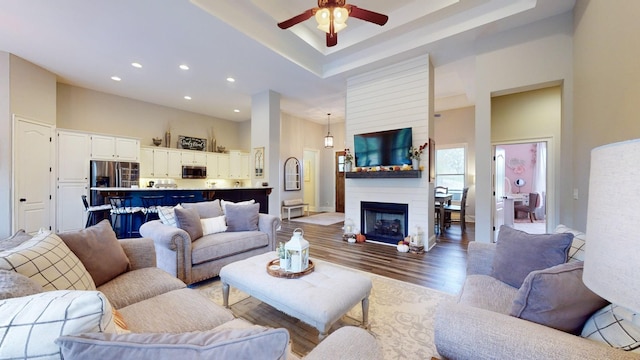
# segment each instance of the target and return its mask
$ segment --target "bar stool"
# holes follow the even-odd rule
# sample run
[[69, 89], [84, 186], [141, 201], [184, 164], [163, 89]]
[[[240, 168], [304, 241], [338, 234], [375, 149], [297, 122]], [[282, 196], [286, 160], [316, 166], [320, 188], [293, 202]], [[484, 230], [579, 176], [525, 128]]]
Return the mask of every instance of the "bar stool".
[[85, 227], [86, 228], [95, 224], [96, 220], [96, 213], [103, 212], [103, 217], [107, 219], [111, 224], [111, 220], [109, 214], [111, 209], [111, 205], [107, 204], [94, 206], [89, 206], [86, 194], [81, 196], [86, 212], [88, 213], [87, 220]]
[[112, 226], [115, 232], [118, 219], [120, 219], [119, 231], [120, 239], [124, 234], [128, 237], [132, 237], [132, 220], [134, 214], [142, 212], [142, 207], [132, 207], [132, 197], [128, 196], [113, 196], [109, 198], [111, 206], [111, 215], [116, 217], [112, 222]]
[[163, 205], [164, 196], [141, 196], [141, 199], [143, 207], [142, 210], [144, 214], [144, 223], [152, 219], [158, 219], [158, 208]]
[[174, 206], [180, 203], [189, 202], [193, 202], [194, 198], [195, 200], [195, 195], [191, 194], [192, 195], [175, 195], [171, 196], [172, 200], [172, 205]]

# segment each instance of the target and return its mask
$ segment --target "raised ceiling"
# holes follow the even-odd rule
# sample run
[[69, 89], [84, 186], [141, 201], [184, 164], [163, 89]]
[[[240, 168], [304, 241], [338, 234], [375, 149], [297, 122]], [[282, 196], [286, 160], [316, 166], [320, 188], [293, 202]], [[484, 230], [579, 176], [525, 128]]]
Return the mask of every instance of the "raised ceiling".
[[[346, 80], [349, 76], [429, 52], [435, 67], [435, 85], [436, 111], [474, 105], [474, 41], [516, 27], [569, 11], [573, 8], [573, 0], [349, 0], [350, 4], [389, 15], [389, 22], [383, 27], [356, 19], [349, 19], [347, 28], [339, 33], [337, 47], [325, 47], [324, 33], [315, 28], [315, 21], [310, 19], [287, 30], [279, 29], [276, 24], [317, 5], [314, 0], [164, 0], [111, 0], [97, 1], [75, 0], [0, 0], [0, 50], [14, 54], [57, 74], [60, 82], [234, 121], [244, 121], [251, 117], [251, 96], [270, 89], [282, 95], [282, 112], [324, 124], [328, 112], [332, 112], [332, 122], [344, 119]], [[140, 69], [130, 66], [133, 61], [144, 65]], [[178, 69], [179, 64], [189, 65], [189, 70]], [[110, 80], [112, 76], [121, 77], [121, 81]], [[235, 78], [233, 83], [226, 81], [227, 76]]]

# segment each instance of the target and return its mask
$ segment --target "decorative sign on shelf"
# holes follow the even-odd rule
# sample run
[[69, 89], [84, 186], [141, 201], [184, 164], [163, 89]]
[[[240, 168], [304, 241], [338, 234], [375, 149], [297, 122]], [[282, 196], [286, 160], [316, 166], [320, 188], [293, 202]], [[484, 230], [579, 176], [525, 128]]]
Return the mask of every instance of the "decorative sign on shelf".
[[207, 151], [207, 139], [201, 138], [189, 137], [180, 135], [178, 138], [178, 142], [177, 147], [181, 149], [185, 149], [203, 151]]

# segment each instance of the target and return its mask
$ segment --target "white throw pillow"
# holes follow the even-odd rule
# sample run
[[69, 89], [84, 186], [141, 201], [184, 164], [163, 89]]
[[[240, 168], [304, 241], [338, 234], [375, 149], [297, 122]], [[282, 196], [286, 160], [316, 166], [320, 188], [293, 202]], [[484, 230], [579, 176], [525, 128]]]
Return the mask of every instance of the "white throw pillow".
[[0, 269], [15, 271], [31, 279], [47, 290], [96, 290], [95, 283], [81, 261], [57, 235], [47, 231], [39, 234], [29, 240], [14, 248], [0, 252]]
[[626, 308], [612, 304], [609, 304], [595, 313], [588, 319], [583, 328], [581, 336], [585, 338], [605, 343], [612, 347], [632, 352], [640, 352], [640, 315]]
[[216, 217], [210, 218], [200, 219], [202, 226], [203, 231], [203, 235], [214, 234], [214, 233], [225, 232], [227, 228], [225, 217], [224, 215]]
[[58, 337], [65, 335], [75, 335], [83, 333], [104, 332], [114, 333], [116, 331], [110, 304], [103, 294], [97, 291], [59, 290], [61, 291], [49, 291], [24, 297], [0, 300], [0, 340], [0, 359], [62, 359], [60, 347], [54, 343]]
[[174, 207], [168, 206], [163, 206], [158, 208], [158, 214], [159, 218], [163, 224], [170, 226], [177, 227], [177, 221], [175, 215], [175, 208], [184, 208], [179, 204]]
[[224, 214], [226, 214], [226, 204], [244, 205], [248, 205], [256, 203], [254, 199], [250, 199], [252, 200], [237, 202], [233, 202], [229, 201], [221, 200], [221, 206]]

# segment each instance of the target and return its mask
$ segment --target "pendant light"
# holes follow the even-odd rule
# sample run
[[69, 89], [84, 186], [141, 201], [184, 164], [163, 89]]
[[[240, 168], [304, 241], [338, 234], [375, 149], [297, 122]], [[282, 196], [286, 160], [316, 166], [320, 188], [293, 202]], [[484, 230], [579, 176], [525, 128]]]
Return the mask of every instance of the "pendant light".
[[328, 132], [324, 139], [324, 144], [325, 148], [333, 148], [333, 137], [330, 133], [330, 113], [328, 113]]

